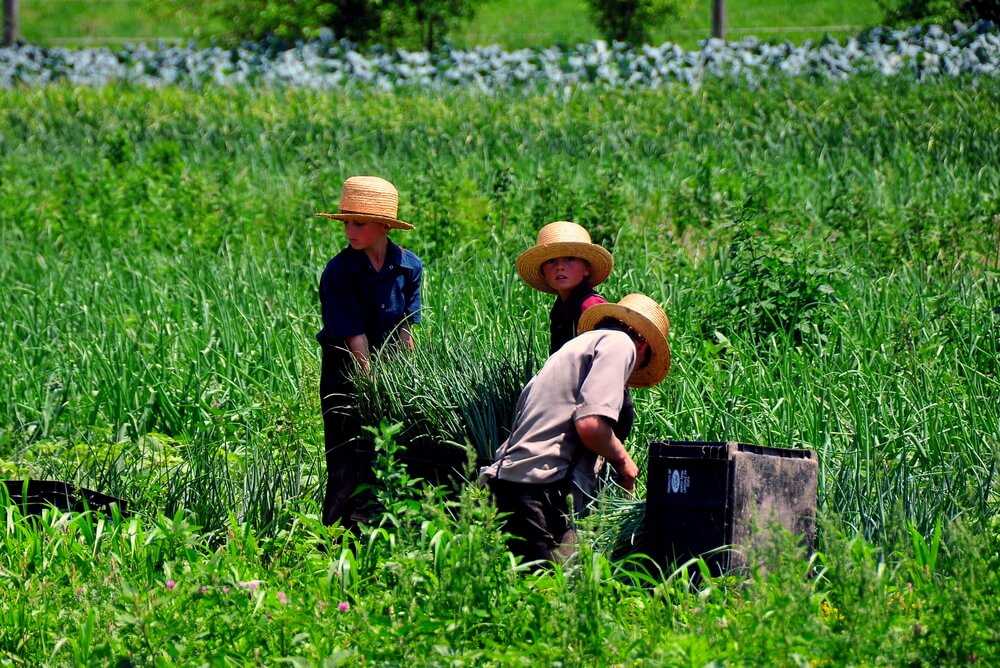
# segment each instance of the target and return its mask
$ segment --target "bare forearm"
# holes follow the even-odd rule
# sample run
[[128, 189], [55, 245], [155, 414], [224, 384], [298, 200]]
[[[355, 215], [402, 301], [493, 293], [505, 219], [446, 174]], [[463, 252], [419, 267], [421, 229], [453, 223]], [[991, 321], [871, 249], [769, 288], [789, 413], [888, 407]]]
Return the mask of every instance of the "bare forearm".
[[622, 443], [614, 434], [610, 422], [600, 417], [591, 416], [576, 420], [577, 431], [581, 440], [588, 449], [603, 457], [614, 466], [629, 456]]
[[638, 475], [638, 469], [621, 442], [614, 434], [609, 421], [603, 418], [595, 416], [588, 416], [575, 421], [577, 432], [586, 448], [605, 458], [618, 474], [621, 486], [630, 492], [634, 490], [635, 481]]

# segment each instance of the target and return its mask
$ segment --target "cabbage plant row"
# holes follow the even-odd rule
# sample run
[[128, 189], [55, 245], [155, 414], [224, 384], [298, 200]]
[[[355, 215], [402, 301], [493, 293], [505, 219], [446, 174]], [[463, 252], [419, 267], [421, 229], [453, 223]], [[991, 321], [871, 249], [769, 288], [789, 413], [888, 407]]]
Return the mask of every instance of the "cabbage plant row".
[[654, 88], [674, 82], [697, 86], [707, 77], [724, 77], [753, 81], [770, 75], [807, 76], [841, 79], [856, 73], [926, 77], [969, 75], [994, 77], [1000, 72], [1000, 36], [994, 23], [983, 20], [969, 27], [956, 22], [950, 33], [939, 26], [896, 30], [878, 27], [842, 43], [828, 38], [817, 44], [770, 44], [749, 36], [736, 43], [713, 39], [702, 42], [699, 49], [688, 51], [673, 43], [636, 47], [597, 40], [586, 44], [505, 51], [495, 45], [470, 49], [444, 48], [436, 52], [377, 49], [363, 52], [329, 35], [285, 49], [249, 44], [233, 49], [140, 44], [113, 50], [106, 48], [72, 49], [26, 45], [0, 50], [0, 87], [39, 86], [60, 82], [97, 86], [127, 81], [153, 87], [171, 84], [199, 86], [211, 82], [222, 85], [247, 84], [287, 85], [321, 89], [337, 89], [361, 84], [387, 90], [402, 86], [443, 87], [470, 85], [489, 90], [516, 87], [571, 87], [576, 86]]

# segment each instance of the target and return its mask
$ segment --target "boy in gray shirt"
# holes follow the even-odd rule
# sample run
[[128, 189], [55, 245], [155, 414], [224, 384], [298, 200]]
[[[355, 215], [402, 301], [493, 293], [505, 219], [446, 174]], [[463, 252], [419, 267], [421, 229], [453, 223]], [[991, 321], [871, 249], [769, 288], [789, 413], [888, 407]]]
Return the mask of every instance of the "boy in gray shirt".
[[[620, 485], [633, 492], [638, 469], [612, 429], [621, 409], [625, 387], [650, 387], [662, 381], [670, 366], [670, 351], [667, 339], [670, 324], [660, 305], [645, 295], [631, 293], [616, 304], [598, 304], [584, 311], [579, 324], [580, 334], [554, 353], [521, 392], [510, 437], [498, 450], [494, 462], [483, 470], [481, 480], [489, 485], [500, 511], [508, 514], [505, 530], [513, 535], [508, 545], [512, 552], [529, 560], [549, 561], [571, 549], [575, 541], [567, 500], [575, 468], [593, 472], [597, 458], [603, 456], [617, 473]], [[594, 488], [582, 490], [592, 496]]]

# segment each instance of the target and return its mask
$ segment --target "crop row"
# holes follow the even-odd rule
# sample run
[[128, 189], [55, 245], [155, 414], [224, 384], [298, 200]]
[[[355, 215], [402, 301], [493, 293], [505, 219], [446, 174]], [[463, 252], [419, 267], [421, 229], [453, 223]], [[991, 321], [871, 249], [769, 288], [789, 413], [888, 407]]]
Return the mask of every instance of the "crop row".
[[657, 88], [675, 82], [698, 87], [708, 76], [751, 81], [770, 75], [807, 76], [840, 79], [859, 73], [876, 73], [884, 76], [909, 75], [920, 79], [937, 76], [996, 76], [1000, 71], [1000, 36], [994, 23], [982, 21], [970, 27], [956, 23], [950, 33], [939, 26], [906, 30], [873, 29], [842, 44], [831, 38], [819, 44], [769, 44], [750, 37], [731, 44], [715, 38], [703, 42], [700, 49], [688, 51], [672, 43], [634, 48], [624, 44], [595, 41], [586, 44], [505, 51], [494, 45], [466, 50], [447, 47], [435, 52], [376, 49], [365, 54], [327, 34], [318, 40], [281, 50], [261, 45], [246, 45], [235, 49], [136, 45], [117, 50], [48, 48], [26, 45], [0, 51], [0, 87], [45, 85], [60, 82], [97, 86], [124, 81], [152, 87], [173, 84], [200, 86], [212, 82], [225, 86], [244, 83], [334, 89], [362, 84], [388, 90], [398, 86], [445, 87], [467, 84], [489, 90], [525, 86], [560, 89], [569, 86]]
[[503, 436], [515, 392], [539, 357], [547, 304], [518, 280], [512, 262], [544, 221], [577, 220], [614, 253], [617, 269], [601, 289], [612, 300], [637, 290], [661, 300], [670, 315], [674, 368], [661, 388], [636, 393], [638, 419], [631, 450], [642, 460], [646, 442], [665, 439], [728, 440], [814, 448], [820, 455], [823, 512], [890, 544], [905, 517], [925, 532], [940, 517], [987, 523], [997, 508], [997, 384], [1000, 319], [997, 274], [1000, 169], [993, 159], [1000, 92], [992, 78], [972, 87], [963, 81], [856, 78], [840, 83], [791, 79], [757, 88], [710, 81], [699, 91], [581, 91], [571, 96], [359, 91], [351, 100], [303, 89], [76, 88], [64, 86], [0, 91], [0, 308], [7, 326], [0, 332], [0, 474], [65, 479], [129, 499], [137, 509], [189, 512], [200, 527], [220, 528], [231, 515], [257, 528], [278, 526], [296, 502], [316, 499], [323, 464], [317, 387], [318, 271], [343, 244], [342, 230], [310, 215], [335, 204], [340, 185], [349, 173], [382, 173], [399, 185], [401, 210], [418, 228], [397, 238], [425, 260], [424, 313], [416, 355], [372, 375], [370, 423], [402, 421], [413, 436], [490, 447]]

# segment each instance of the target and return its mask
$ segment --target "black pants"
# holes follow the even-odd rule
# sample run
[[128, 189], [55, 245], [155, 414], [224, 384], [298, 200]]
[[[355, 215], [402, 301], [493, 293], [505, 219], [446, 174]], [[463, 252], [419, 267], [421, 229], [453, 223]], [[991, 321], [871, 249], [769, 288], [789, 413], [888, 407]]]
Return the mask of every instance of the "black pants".
[[572, 553], [578, 540], [569, 516], [568, 497], [571, 481], [569, 477], [552, 484], [531, 484], [492, 479], [489, 484], [499, 512], [507, 513], [504, 530], [512, 536], [507, 541], [508, 548], [515, 555], [524, 557], [527, 562], [539, 560], [549, 562], [562, 561]]
[[358, 453], [358, 445], [362, 435], [361, 423], [355, 404], [353, 384], [350, 377], [354, 367], [353, 356], [348, 351], [330, 346], [323, 346], [320, 385], [320, 394], [324, 428], [324, 438], [327, 480], [324, 498], [322, 520], [325, 525], [331, 525], [339, 520], [346, 525], [352, 523], [352, 515], [360, 501], [354, 496], [359, 484], [372, 482], [370, 459]]

